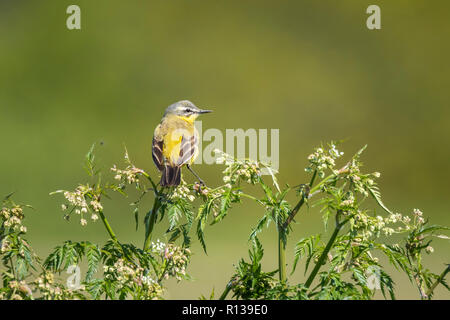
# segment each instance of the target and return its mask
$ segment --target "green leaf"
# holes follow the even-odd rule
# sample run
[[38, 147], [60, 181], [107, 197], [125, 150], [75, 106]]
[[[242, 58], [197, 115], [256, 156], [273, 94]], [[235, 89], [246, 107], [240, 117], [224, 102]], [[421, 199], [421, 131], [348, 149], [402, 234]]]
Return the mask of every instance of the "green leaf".
[[384, 270], [380, 269], [380, 285], [383, 296], [386, 298], [386, 294], [385, 289], [386, 287], [388, 291], [392, 300], [395, 300], [394, 287], [394, 283], [392, 279]]
[[358, 268], [353, 268], [352, 273], [353, 271], [353, 275], [357, 281], [358, 281], [361, 286], [367, 286], [367, 280], [364, 271]]
[[95, 158], [94, 151], [95, 147], [95, 143], [94, 143], [88, 152], [85, 157], [85, 169], [89, 176], [93, 176], [97, 173], [93, 170], [95, 170], [95, 166], [94, 162]]
[[212, 225], [217, 223], [221, 221], [226, 215], [228, 211], [231, 206], [232, 198], [232, 191], [230, 188], [221, 198], [221, 203], [219, 212], [211, 224]]
[[205, 253], [207, 254], [206, 245], [204, 237], [204, 230], [205, 224], [203, 219], [200, 219], [197, 224], [197, 235], [200, 242]]
[[135, 225], [136, 231], [138, 231], [139, 221], [139, 209], [137, 206], [134, 211]]
[[271, 189], [264, 183], [262, 179], [260, 179], [260, 184], [263, 189], [264, 192], [268, 201], [272, 204], [276, 202], [276, 200]]
[[96, 245], [92, 244], [88, 243], [90, 244], [87, 244], [86, 252], [86, 256], [88, 265], [88, 270], [86, 274], [85, 281], [88, 282], [90, 281], [98, 270], [98, 266], [101, 259], [101, 254], [99, 249]]
[[173, 243], [178, 239], [182, 232], [181, 227], [179, 227], [171, 231], [170, 229], [166, 232], [171, 232], [170, 238], [169, 239], [169, 243]]
[[257, 234], [261, 232], [264, 226], [265, 223], [266, 225], [266, 222], [270, 221], [270, 216], [267, 214], [260, 219], [257, 225], [252, 231], [250, 235], [249, 240], [251, 240], [255, 238]]
[[302, 258], [306, 256], [308, 257], [308, 262], [305, 268], [305, 274], [307, 271], [309, 262], [314, 255], [317, 250], [316, 247], [320, 239], [320, 235], [312, 235], [312, 236], [305, 238], [300, 239], [297, 243], [295, 247], [295, 250], [293, 268], [290, 274], [293, 274], [296, 268], [298, 261]]
[[429, 233], [431, 234], [435, 232], [435, 231], [446, 230], [450, 230], [450, 228], [438, 225], [431, 225], [429, 226], [424, 226], [417, 232], [417, 236], [418, 235]]
[[177, 224], [181, 216], [182, 212], [179, 208], [177, 204], [173, 204], [175, 205], [170, 206], [167, 212], [169, 223], [169, 229], [173, 229]]
[[384, 209], [387, 213], [392, 214], [391, 210], [388, 209], [384, 204], [381, 199], [381, 195], [376, 185], [372, 185], [374, 186], [367, 186], [367, 188], [369, 192], [371, 195], [379, 205], [380, 207]]

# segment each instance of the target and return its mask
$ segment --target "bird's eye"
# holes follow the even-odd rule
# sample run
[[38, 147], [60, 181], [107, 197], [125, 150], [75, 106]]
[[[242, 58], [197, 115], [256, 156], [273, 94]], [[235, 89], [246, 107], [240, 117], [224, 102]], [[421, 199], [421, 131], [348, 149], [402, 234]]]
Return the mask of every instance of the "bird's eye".
[[192, 111], [192, 110], [188, 108], [186, 109], [185, 110], [186, 113], [191, 113]]

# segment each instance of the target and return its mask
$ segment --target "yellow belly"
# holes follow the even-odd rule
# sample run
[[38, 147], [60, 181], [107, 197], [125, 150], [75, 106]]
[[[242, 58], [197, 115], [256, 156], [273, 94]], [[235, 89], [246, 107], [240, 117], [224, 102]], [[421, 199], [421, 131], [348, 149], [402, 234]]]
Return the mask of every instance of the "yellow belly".
[[177, 163], [177, 159], [179, 158], [180, 152], [180, 148], [183, 135], [179, 135], [175, 132], [170, 131], [170, 133], [165, 136], [164, 140], [163, 151], [163, 155], [169, 162], [169, 163], [173, 165], [173, 164]]
[[[158, 133], [163, 137], [163, 155], [170, 165], [175, 165], [179, 163], [181, 144], [184, 135], [190, 142], [190, 138], [195, 134], [198, 138], [198, 133], [194, 126], [192, 122], [189, 122], [183, 119], [177, 118], [167, 118], [161, 125], [161, 131], [163, 131]], [[194, 161], [198, 154], [198, 148], [195, 148], [195, 152], [190, 160], [190, 164]]]

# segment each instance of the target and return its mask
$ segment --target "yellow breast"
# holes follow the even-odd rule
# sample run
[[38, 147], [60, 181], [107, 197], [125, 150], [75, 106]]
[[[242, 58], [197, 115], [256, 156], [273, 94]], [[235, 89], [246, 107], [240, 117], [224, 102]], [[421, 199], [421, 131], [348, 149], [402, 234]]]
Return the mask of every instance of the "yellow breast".
[[[161, 141], [163, 139], [163, 155], [168, 162], [172, 165], [177, 163], [180, 156], [180, 151], [181, 143], [184, 136], [189, 141], [193, 135], [198, 135], [197, 131], [194, 126], [194, 120], [185, 117], [181, 117], [173, 115], [168, 115], [170, 116], [165, 117], [161, 123], [155, 131], [155, 136], [159, 136]], [[196, 156], [195, 153], [193, 158], [194, 160]]]

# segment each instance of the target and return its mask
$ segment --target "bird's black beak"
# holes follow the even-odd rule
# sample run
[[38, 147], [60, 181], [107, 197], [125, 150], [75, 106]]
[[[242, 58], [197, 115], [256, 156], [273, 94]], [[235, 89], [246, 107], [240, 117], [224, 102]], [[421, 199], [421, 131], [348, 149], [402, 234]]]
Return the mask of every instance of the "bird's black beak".
[[199, 110], [198, 113], [201, 114], [210, 113], [213, 111], [211, 110]]

